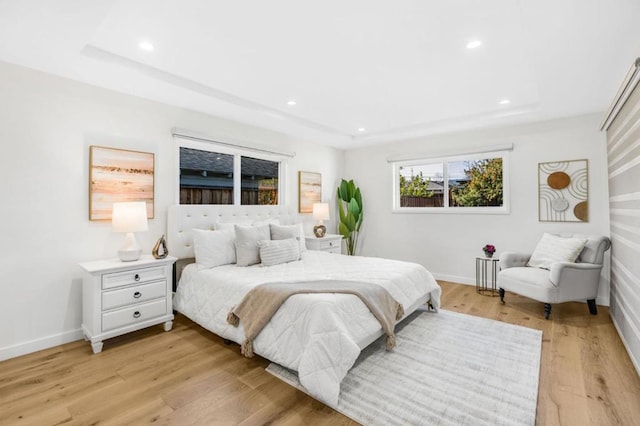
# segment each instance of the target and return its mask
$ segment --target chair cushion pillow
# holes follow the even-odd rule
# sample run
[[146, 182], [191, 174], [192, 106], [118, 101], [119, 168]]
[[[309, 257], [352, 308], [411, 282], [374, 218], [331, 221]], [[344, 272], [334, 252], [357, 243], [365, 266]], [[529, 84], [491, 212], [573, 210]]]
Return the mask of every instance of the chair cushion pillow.
[[270, 240], [270, 234], [269, 225], [250, 227], [235, 225], [235, 241], [237, 262], [237, 266], [248, 266], [260, 263], [260, 258], [258, 242], [262, 240]]
[[211, 268], [228, 264], [232, 264], [236, 262], [236, 251], [234, 243], [234, 232], [227, 230], [214, 231], [198, 229], [193, 229], [193, 237], [195, 258], [198, 269]]
[[271, 266], [298, 260], [300, 259], [299, 243], [296, 238], [289, 238], [291, 239], [273, 240], [263, 240], [259, 242], [259, 248], [261, 261], [263, 266]]
[[563, 237], [551, 234], [545, 233], [540, 240], [537, 245], [526, 266], [550, 269], [552, 264], [560, 262], [575, 262], [587, 242], [587, 238], [569, 237]]

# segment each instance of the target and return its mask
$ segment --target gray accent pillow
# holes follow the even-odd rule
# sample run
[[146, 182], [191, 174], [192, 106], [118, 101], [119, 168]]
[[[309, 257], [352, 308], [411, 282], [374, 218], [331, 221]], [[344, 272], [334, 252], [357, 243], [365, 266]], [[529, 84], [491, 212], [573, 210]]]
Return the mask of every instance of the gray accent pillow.
[[273, 240], [263, 240], [258, 243], [261, 261], [263, 266], [271, 266], [299, 260], [300, 256], [299, 247], [299, 243], [297, 238], [289, 238], [291, 239]]
[[297, 238], [299, 243], [299, 248], [300, 254], [307, 250], [305, 241], [305, 237], [303, 228], [302, 224], [292, 225], [278, 225], [270, 224], [270, 232], [271, 240], [281, 240], [286, 239]]
[[270, 240], [270, 232], [269, 225], [265, 225], [252, 227], [248, 227], [239, 225], [235, 225], [235, 241], [237, 262], [237, 266], [248, 266], [261, 263], [259, 251], [258, 242], [262, 240]]

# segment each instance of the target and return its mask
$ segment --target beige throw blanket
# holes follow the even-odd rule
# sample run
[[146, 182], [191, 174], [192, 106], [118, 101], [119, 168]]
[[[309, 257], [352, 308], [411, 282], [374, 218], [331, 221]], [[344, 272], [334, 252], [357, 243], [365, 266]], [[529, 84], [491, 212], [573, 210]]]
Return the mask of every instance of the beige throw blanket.
[[405, 314], [402, 305], [395, 300], [384, 287], [376, 284], [352, 281], [319, 280], [290, 283], [267, 283], [256, 286], [247, 293], [239, 305], [232, 309], [227, 316], [227, 323], [237, 327], [242, 319], [245, 335], [245, 339], [241, 347], [241, 353], [247, 357], [253, 357], [252, 342], [258, 335], [285, 301], [292, 295], [304, 293], [337, 293], [352, 294], [358, 296], [380, 323], [387, 336], [387, 350], [392, 349], [395, 345], [395, 336], [394, 331], [395, 323]]

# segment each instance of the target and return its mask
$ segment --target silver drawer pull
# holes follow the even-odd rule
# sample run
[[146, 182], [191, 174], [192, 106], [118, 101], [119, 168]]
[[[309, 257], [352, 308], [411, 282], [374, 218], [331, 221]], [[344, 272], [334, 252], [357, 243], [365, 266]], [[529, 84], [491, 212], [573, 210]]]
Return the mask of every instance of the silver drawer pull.
[[133, 318], [137, 318], [136, 319], [140, 317], [141, 315], [142, 314], [138, 311], [135, 311], [133, 314]]
[[138, 298], [140, 298], [142, 294], [140, 293], [142, 292], [136, 291], [133, 295], [133, 297], [137, 299]]
[[330, 242], [329, 245], [332, 246], [333, 246], [333, 242]]
[[138, 275], [137, 273], [134, 277], [135, 282], [136, 281], [139, 281], [140, 279], [139, 273]]

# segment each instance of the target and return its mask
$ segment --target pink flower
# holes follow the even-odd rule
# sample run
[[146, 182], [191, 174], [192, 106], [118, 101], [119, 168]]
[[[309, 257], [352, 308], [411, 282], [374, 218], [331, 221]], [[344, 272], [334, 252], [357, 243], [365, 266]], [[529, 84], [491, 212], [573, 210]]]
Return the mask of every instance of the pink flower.
[[485, 253], [492, 254], [496, 251], [495, 246], [490, 244], [488, 244], [483, 247], [483, 250]]

